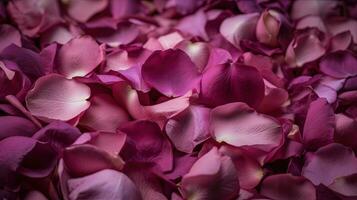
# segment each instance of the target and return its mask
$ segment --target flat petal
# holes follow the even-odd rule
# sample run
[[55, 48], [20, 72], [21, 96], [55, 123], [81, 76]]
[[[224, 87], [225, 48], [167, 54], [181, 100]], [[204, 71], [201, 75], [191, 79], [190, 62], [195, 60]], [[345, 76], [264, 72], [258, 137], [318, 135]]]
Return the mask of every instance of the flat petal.
[[27, 107], [32, 114], [36, 116], [41, 117], [48, 119], [56, 119], [65, 121], [71, 119], [75, 117], [88, 108], [90, 104], [86, 99], [90, 97], [90, 88], [84, 84], [79, 83], [73, 80], [66, 79], [62, 76], [54, 74], [50, 74], [42, 77], [37, 80], [33, 89], [27, 94], [26, 101]]
[[255, 111], [243, 103], [232, 103], [220, 106], [213, 109], [211, 113], [211, 129], [215, 139], [219, 142], [225, 142], [232, 145], [237, 147], [244, 146], [254, 146], [268, 148], [272, 148], [278, 146], [280, 142], [282, 136], [282, 132], [281, 125], [274, 119], [270, 117], [256, 113]]
[[1, 129], [0, 136], [0, 140], [4, 139], [11, 136], [24, 136], [31, 137], [38, 129], [34, 123], [27, 119], [21, 117], [13, 116], [1, 116], [0, 119], [0, 125]]
[[337, 78], [345, 78], [355, 76], [357, 75], [357, 58], [355, 55], [348, 51], [339, 51], [332, 53], [328, 54], [321, 59], [320, 65], [320, 69], [324, 74]]
[[334, 130], [335, 124], [334, 111], [325, 99], [320, 98], [310, 103], [305, 122], [303, 132], [303, 141], [306, 146], [306, 148], [310, 148], [315, 149], [333, 142]]
[[330, 185], [336, 178], [349, 175], [357, 172], [357, 159], [354, 154], [352, 150], [340, 144], [333, 143], [320, 148], [316, 152], [311, 154], [305, 162], [302, 171], [302, 175], [307, 178], [316, 185], [323, 184], [326, 186]]
[[204, 40], [208, 40], [209, 39], [205, 29], [205, 26], [207, 21], [207, 17], [203, 11], [201, 10], [200, 10], [195, 13], [195, 14], [187, 16], [181, 20], [180, 21], [177, 25], [176, 28], [184, 33], [188, 34], [192, 36], [198, 36], [204, 39]]
[[283, 200], [288, 199], [297, 200], [301, 199], [312, 200], [316, 200], [316, 192], [313, 184], [309, 181], [304, 178], [305, 177], [294, 176], [290, 174], [280, 174], [276, 175], [269, 176], [263, 180], [261, 188], [261, 194], [272, 199], [277, 200]]
[[204, 107], [198, 106], [191, 106], [180, 113], [174, 116], [167, 121], [165, 128], [166, 133], [173, 143], [178, 150], [188, 153], [191, 153], [196, 145], [202, 142], [207, 139], [208, 139], [209, 135], [209, 117], [210, 109]]
[[110, 200], [124, 200], [128, 199], [135, 200], [141, 200], [142, 198], [137, 188], [131, 180], [124, 174], [120, 172], [108, 169], [106, 169], [84, 177], [71, 179], [68, 180], [69, 195], [69, 199], [72, 200], [78, 199], [95, 200], [103, 199]]
[[182, 96], [190, 90], [197, 88], [197, 86], [199, 79], [199, 74], [197, 69], [195, 65], [187, 55], [183, 51], [179, 50], [174, 50], [170, 49], [163, 51], [156, 51], [147, 59], [142, 68], [142, 74], [144, 81], [157, 90], [163, 94], [167, 96]]
[[21, 47], [21, 36], [18, 30], [17, 30], [13, 27], [11, 25], [3, 24], [0, 27], [0, 52], [7, 47], [12, 44], [14, 44], [20, 47]]
[[258, 107], [262, 100], [264, 96], [264, 83], [259, 71], [252, 67], [241, 64], [235, 64], [225, 63], [227, 64], [218, 65], [210, 67], [203, 75], [202, 80], [202, 85], [201, 98], [204, 104], [211, 106], [216, 106], [228, 103], [240, 101], [246, 103], [254, 108]]
[[323, 17], [325, 17], [330, 14], [335, 12], [338, 5], [338, 1], [332, 0], [325, 1], [315, 0], [308, 1], [302, 0], [298, 0], [294, 2], [292, 6], [291, 17], [294, 19], [298, 19], [305, 16], [311, 15], [315, 15]]
[[[88, 36], [81, 36], [83, 37], [78, 37], [71, 40], [63, 46], [62, 46], [57, 55], [56, 59], [57, 63], [58, 71], [66, 77], [71, 78], [77, 76], [85, 76], [96, 68], [103, 60], [103, 49], [97, 44], [95, 40]], [[83, 51], [84, 48], [87, 51]]]

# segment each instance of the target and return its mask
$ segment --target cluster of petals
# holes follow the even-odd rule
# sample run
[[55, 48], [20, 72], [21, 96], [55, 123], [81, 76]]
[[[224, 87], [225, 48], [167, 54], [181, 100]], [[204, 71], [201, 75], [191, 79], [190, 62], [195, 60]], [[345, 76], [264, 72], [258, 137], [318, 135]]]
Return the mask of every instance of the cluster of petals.
[[357, 2], [352, 0], [5, 0], [0, 2], [0, 199], [15, 200], [253, 200], [357, 200]]

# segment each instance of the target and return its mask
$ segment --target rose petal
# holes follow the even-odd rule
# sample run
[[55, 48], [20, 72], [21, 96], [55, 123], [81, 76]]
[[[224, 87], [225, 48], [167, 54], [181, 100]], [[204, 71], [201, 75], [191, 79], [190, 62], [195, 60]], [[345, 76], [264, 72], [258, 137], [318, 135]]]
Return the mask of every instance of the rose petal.
[[174, 116], [167, 121], [165, 128], [165, 130], [168, 136], [177, 149], [183, 152], [191, 153], [196, 145], [206, 140], [209, 136], [209, 117], [210, 109], [204, 107], [198, 106], [191, 106], [180, 113]]
[[[71, 40], [67, 43], [60, 49], [56, 58], [57, 61], [58, 71], [66, 77], [71, 78], [77, 76], [84, 76], [92, 71], [102, 62], [103, 58], [103, 50], [91, 37], [87, 36], [82, 36], [84, 37], [75, 38]], [[83, 52], [83, 48], [87, 50]]]
[[335, 126], [334, 111], [331, 106], [327, 103], [326, 99], [320, 98], [310, 103], [306, 118], [305, 125], [304, 123], [303, 141], [307, 148], [311, 149], [315, 149], [333, 142], [334, 128]]
[[336, 7], [338, 6], [338, 1], [332, 0], [323, 1], [317, 0], [306, 1], [304, 0], [296, 0], [295, 2], [294, 0], [292, 7], [291, 16], [293, 19], [297, 19], [305, 16], [312, 15], [317, 15], [323, 17], [325, 17], [330, 14], [336, 11]]
[[275, 120], [267, 116], [256, 113], [254, 110], [243, 103], [231, 103], [225, 105], [219, 106], [213, 109], [211, 113], [211, 129], [216, 141], [221, 142], [225, 142], [232, 145], [237, 147], [244, 146], [252, 146], [268, 148], [273, 148], [279, 145], [282, 135], [282, 130], [280, 124]]
[[7, 47], [12, 44], [14, 44], [20, 47], [21, 47], [21, 36], [19, 32], [14, 28], [11, 26], [6, 24], [2, 24], [0, 27], [0, 52]]
[[356, 197], [357, 195], [356, 186], [357, 188], [357, 174], [353, 174], [351, 175], [337, 178], [334, 181], [331, 185], [327, 186], [332, 190], [341, 194], [345, 196], [354, 197]]
[[41, 117], [48, 119], [54, 119], [66, 121], [71, 119], [75, 117], [88, 108], [90, 104], [86, 99], [90, 97], [90, 88], [83, 84], [77, 82], [73, 80], [69, 80], [59, 75], [55, 74], [50, 74], [42, 77], [37, 80], [33, 89], [27, 94], [26, 101], [27, 107], [32, 114], [36, 116]]
[[69, 16], [78, 21], [84, 23], [97, 13], [98, 13], [105, 9], [108, 4], [108, 0], [68, 0], [70, 1], [66, 1], [67, 9]]
[[174, 50], [171, 49], [163, 51], [157, 51], [152, 54], [145, 62], [142, 67], [142, 74], [144, 81], [157, 90], [163, 94], [167, 96], [181, 96], [185, 94], [190, 90], [197, 88], [198, 83], [199, 79], [199, 74], [195, 65], [187, 55], [183, 51], [179, 50]]
[[320, 65], [320, 69], [323, 73], [336, 78], [345, 78], [355, 76], [357, 75], [357, 57], [350, 52], [348, 51], [339, 51], [332, 53], [328, 54], [321, 59]]
[[312, 183], [305, 179], [304, 177], [294, 176], [290, 174], [280, 174], [276, 175], [268, 176], [262, 183], [261, 190], [261, 194], [272, 199], [277, 200], [283, 200], [288, 199], [297, 200], [301, 199], [312, 200], [316, 200], [316, 192], [314, 187]]
[[357, 130], [357, 122], [356, 120], [345, 115], [340, 113], [335, 115], [336, 125], [335, 133], [334, 138], [336, 142], [343, 144], [350, 147], [355, 150], [357, 149], [357, 142], [356, 137], [355, 130]]
[[251, 106], [255, 108], [259, 106], [264, 96], [264, 83], [262, 78], [259, 72], [255, 68], [248, 66], [240, 64], [235, 64], [225, 63], [227, 64], [218, 65], [211, 67], [203, 74], [202, 83], [202, 89], [201, 94], [202, 101], [206, 104], [210, 106], [216, 106], [237, 101], [244, 102]]
[[120, 172], [108, 169], [106, 169], [84, 177], [71, 179], [68, 180], [69, 196], [70, 200], [78, 199], [95, 200], [103, 199], [110, 200], [123, 200], [127, 199], [136, 200], [141, 200], [142, 198], [137, 188], [131, 180], [124, 174]]
[[239, 48], [240, 40], [245, 39], [254, 39], [255, 35], [255, 29], [259, 18], [259, 14], [257, 13], [251, 13], [249, 14], [243, 14], [227, 18], [223, 21], [220, 27], [220, 32], [224, 38], [235, 46]]
[[13, 116], [1, 116], [0, 119], [0, 125], [1, 129], [0, 136], [0, 140], [4, 139], [11, 136], [24, 136], [31, 137], [38, 129], [38, 128], [34, 123], [27, 119], [21, 117]]
[[336, 178], [352, 174], [357, 172], [357, 159], [354, 154], [352, 150], [340, 144], [334, 143], [322, 147], [308, 157], [302, 170], [302, 175], [306, 177], [316, 185], [318, 185], [321, 183], [327, 186], [331, 184]]

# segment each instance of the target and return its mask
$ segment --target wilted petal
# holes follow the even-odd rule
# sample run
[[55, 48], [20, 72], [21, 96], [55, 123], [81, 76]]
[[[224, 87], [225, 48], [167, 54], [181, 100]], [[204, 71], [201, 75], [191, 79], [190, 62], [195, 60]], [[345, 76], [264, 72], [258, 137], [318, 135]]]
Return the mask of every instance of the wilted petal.
[[306, 118], [305, 125], [304, 123], [303, 141], [307, 148], [315, 149], [333, 142], [334, 129], [335, 125], [334, 111], [325, 99], [320, 98], [310, 103]]
[[240, 40], [245, 39], [251, 39], [255, 37], [255, 29], [259, 18], [259, 14], [257, 13], [251, 13], [249, 14], [243, 14], [231, 17], [228, 18], [223, 21], [220, 27], [220, 32], [226, 40], [227, 40], [235, 46], [239, 48]]
[[101, 199], [110, 200], [128, 200], [126, 199], [135, 200], [141, 200], [142, 198], [137, 188], [133, 182], [124, 174], [118, 171], [110, 170], [111, 169], [106, 169], [90, 175], [79, 178], [70, 179], [67, 181], [69, 194], [68, 197], [71, 200], [85, 199], [88, 200], [97, 200]]
[[12, 44], [14, 44], [21, 47], [21, 36], [18, 30], [17, 30], [13, 27], [11, 25], [3, 24], [0, 27], [0, 52], [7, 47]]
[[306, 177], [316, 185], [323, 184], [326, 186], [330, 185], [336, 178], [353, 174], [357, 172], [357, 159], [355, 155], [351, 149], [344, 146], [336, 143], [332, 143], [318, 149], [315, 153], [311, 153], [307, 159], [306, 158], [305, 164], [302, 170], [302, 175]]
[[294, 176], [290, 174], [280, 174], [276, 175], [269, 176], [263, 180], [261, 188], [261, 194], [272, 199], [277, 200], [284, 200], [289, 199], [294, 200], [298, 200], [302, 199], [307, 200], [316, 200], [316, 192], [313, 184], [309, 181], [304, 178], [305, 177]]
[[274, 119], [270, 117], [256, 113], [254, 110], [243, 103], [232, 103], [220, 106], [213, 109], [211, 113], [211, 129], [216, 141], [221, 142], [225, 142], [232, 145], [237, 147], [244, 146], [253, 146], [271, 149], [279, 145], [282, 136], [282, 132], [281, 125]]
[[97, 13], [105, 9], [108, 4], [108, 0], [68, 0], [67, 2], [66, 0], [67, 11], [70, 17], [80, 22], [85, 22], [88, 20]]
[[155, 123], [150, 121], [140, 121], [135, 121], [124, 124], [118, 129], [127, 134], [127, 140], [124, 146], [121, 154], [126, 162], [141, 163], [152, 163], [157, 165], [163, 171], [168, 171], [172, 169], [173, 162], [173, 158], [171, 146], [170, 142], [168, 140], [162, 133], [159, 126]]
[[110, 95], [104, 93], [100, 93], [92, 96], [90, 100], [91, 104], [88, 110], [84, 114], [79, 121], [79, 125], [83, 126], [91, 130], [115, 132], [118, 127], [123, 123], [129, 121], [129, 117], [125, 110], [118, 105]]
[[174, 116], [167, 121], [165, 128], [166, 133], [173, 143], [178, 150], [188, 153], [191, 153], [196, 145], [206, 140], [209, 136], [209, 117], [210, 109], [204, 107], [198, 106], [191, 106], [186, 109], [180, 113]]
[[207, 200], [222, 199], [230, 199], [238, 196], [239, 190], [239, 183], [235, 168], [233, 163], [231, 159], [227, 156], [225, 156], [218, 152], [217, 148], [214, 148], [204, 155], [198, 160], [194, 164], [191, 169], [183, 178], [181, 182], [181, 186], [183, 197], [186, 199], [203, 199]]
[[1, 116], [0, 119], [0, 125], [1, 129], [0, 134], [0, 140], [4, 139], [11, 136], [24, 136], [31, 137], [38, 129], [34, 123], [27, 119], [21, 117], [13, 116]]
[[88, 108], [90, 104], [86, 99], [88, 99], [90, 95], [90, 88], [84, 84], [76, 82], [75, 80], [70, 80], [56, 74], [50, 74], [42, 77], [37, 80], [34, 87], [28, 94], [26, 98], [26, 103], [29, 110], [33, 115], [47, 119], [54, 119], [66, 121], [71, 119], [75, 117]]
[[202, 83], [201, 99], [206, 105], [215, 106], [238, 101], [244, 102], [253, 107], [257, 108], [261, 102], [264, 96], [264, 83], [259, 71], [252, 67], [241, 64], [233, 64], [228, 63], [220, 65], [212, 66], [203, 74]]
[[320, 69], [323, 73], [336, 78], [345, 78], [355, 76], [357, 75], [357, 58], [355, 55], [348, 51], [339, 51], [328, 54], [321, 59], [320, 65]]
[[142, 74], [144, 81], [157, 90], [163, 94], [167, 96], [182, 96], [190, 90], [197, 88], [199, 79], [199, 74], [197, 69], [195, 65], [187, 55], [183, 51], [179, 50], [174, 50], [171, 49], [163, 51], [157, 51], [152, 54], [146, 61], [143, 65], [142, 70]]
[[[71, 78], [77, 76], [85, 76], [97, 67], [103, 60], [103, 49], [97, 44], [95, 40], [88, 36], [84, 36], [82, 37], [74, 38], [63, 46], [60, 49], [56, 58], [57, 61], [58, 71], [62, 74], [68, 78]], [[85, 51], [82, 49], [86, 49]]]

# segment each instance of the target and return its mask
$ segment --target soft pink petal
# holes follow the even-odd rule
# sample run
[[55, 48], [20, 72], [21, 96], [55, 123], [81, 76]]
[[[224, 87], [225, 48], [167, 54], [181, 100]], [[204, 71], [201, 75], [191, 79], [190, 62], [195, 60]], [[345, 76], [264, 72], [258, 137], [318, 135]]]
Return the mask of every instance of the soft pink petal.
[[321, 59], [320, 65], [320, 69], [323, 73], [336, 78], [345, 78], [355, 76], [357, 75], [357, 57], [352, 53], [348, 51], [339, 51], [328, 54]]
[[91, 18], [93, 16], [99, 12], [105, 9], [108, 4], [108, 0], [68, 0], [70, 1], [66, 1], [67, 11], [70, 17], [80, 22], [85, 22]]
[[14, 44], [21, 47], [21, 36], [18, 30], [11, 26], [12, 25], [2, 24], [0, 27], [0, 52], [8, 46], [12, 44]]

